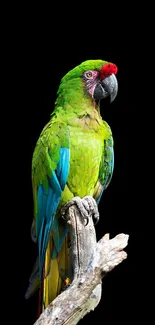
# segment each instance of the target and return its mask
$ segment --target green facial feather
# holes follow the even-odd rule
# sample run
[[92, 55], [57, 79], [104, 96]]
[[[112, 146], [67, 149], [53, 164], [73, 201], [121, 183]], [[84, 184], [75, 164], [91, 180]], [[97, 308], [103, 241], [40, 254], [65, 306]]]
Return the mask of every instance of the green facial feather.
[[[104, 64], [108, 63], [107, 61], [99, 60], [89, 60], [82, 62], [82, 63], [68, 72], [61, 80], [61, 84], [64, 84], [69, 80], [76, 78], [80, 78], [83, 74], [85, 71], [92, 70], [100, 70]], [[59, 94], [59, 89], [58, 92]]]
[[62, 110], [67, 110], [68, 114], [73, 111], [78, 115], [80, 114], [80, 116], [85, 113], [90, 112], [91, 114], [91, 108], [93, 104], [92, 99], [89, 94], [86, 93], [84, 85], [82, 78], [84, 72], [90, 70], [95, 70], [100, 71], [101, 67], [107, 63], [107, 61], [99, 60], [89, 60], [82, 63], [81, 64], [70, 71], [61, 79], [60, 85], [58, 89], [57, 95], [58, 95], [55, 105], [56, 105], [55, 110], [55, 111], [61, 107], [64, 109]]

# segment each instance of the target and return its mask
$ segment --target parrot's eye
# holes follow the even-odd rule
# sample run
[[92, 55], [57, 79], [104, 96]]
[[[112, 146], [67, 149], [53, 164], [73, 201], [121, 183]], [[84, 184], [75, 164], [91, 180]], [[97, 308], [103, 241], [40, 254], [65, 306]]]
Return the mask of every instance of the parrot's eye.
[[86, 72], [85, 74], [88, 79], [92, 77], [92, 72], [90, 71]]

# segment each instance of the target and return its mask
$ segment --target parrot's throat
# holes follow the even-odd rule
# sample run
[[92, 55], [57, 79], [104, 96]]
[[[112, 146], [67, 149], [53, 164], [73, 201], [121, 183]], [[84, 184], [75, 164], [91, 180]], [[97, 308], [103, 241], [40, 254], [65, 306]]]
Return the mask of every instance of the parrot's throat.
[[97, 113], [100, 117], [100, 100], [96, 100], [92, 99], [93, 107], [94, 107], [94, 111], [97, 112]]
[[58, 112], [59, 108], [61, 109], [62, 107], [61, 117], [63, 114], [63, 118], [69, 120], [75, 120], [77, 116], [79, 119], [83, 119], [87, 114], [90, 118], [90, 120], [94, 120], [94, 119], [100, 123], [101, 119], [102, 119], [100, 113], [100, 101], [95, 99], [83, 88], [83, 84], [81, 80], [78, 83], [76, 79], [71, 82], [73, 83], [68, 83], [62, 87], [60, 88], [56, 102], [56, 106], [55, 110]]

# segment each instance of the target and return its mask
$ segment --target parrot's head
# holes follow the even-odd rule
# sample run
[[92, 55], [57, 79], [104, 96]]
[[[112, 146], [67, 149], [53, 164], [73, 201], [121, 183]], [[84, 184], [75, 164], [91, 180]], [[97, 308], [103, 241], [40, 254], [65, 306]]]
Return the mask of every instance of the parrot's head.
[[117, 71], [117, 67], [116, 65], [112, 63], [104, 62], [102, 66], [98, 65], [97, 68], [93, 69], [92, 70], [91, 65], [90, 63], [90, 68], [84, 72], [82, 76], [86, 89], [86, 90], [92, 97], [95, 101], [98, 101], [105, 98], [110, 97], [110, 102], [114, 101], [116, 97], [118, 90], [118, 83], [115, 75], [116, 75]]
[[116, 97], [118, 90], [118, 83], [116, 77], [117, 72], [118, 68], [115, 64], [105, 61], [101, 60], [88, 60], [83, 62], [79, 65], [74, 68], [65, 75], [62, 79], [62, 83], [68, 83], [73, 86], [79, 83], [83, 88], [85, 93], [98, 103], [101, 100], [108, 97], [110, 98], [110, 102], [113, 102]]

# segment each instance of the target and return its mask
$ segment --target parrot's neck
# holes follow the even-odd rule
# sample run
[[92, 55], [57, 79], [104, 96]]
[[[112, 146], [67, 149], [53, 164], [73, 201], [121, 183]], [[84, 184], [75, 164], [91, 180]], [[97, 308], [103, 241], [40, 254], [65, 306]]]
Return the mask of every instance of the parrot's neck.
[[60, 87], [58, 91], [58, 95], [55, 105], [56, 103], [55, 112], [57, 113], [61, 111], [61, 115], [68, 118], [70, 114], [70, 118], [75, 116], [79, 118], [80, 119], [86, 116], [90, 116], [89, 117], [94, 120], [97, 120], [99, 124], [102, 120], [100, 113], [100, 102], [96, 103], [94, 99], [90, 97], [90, 95], [85, 92], [83, 87], [82, 80], [81, 80], [77, 82], [77, 79], [75, 79], [70, 82], [69, 81], [66, 85], [60, 86]]

